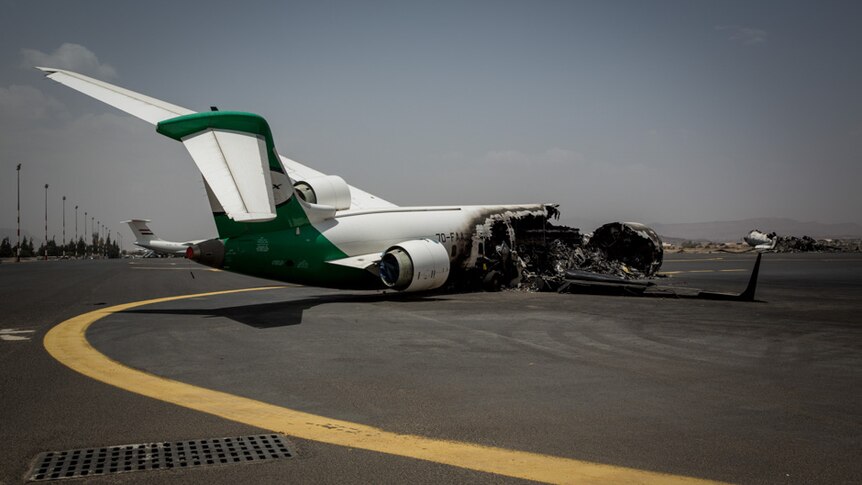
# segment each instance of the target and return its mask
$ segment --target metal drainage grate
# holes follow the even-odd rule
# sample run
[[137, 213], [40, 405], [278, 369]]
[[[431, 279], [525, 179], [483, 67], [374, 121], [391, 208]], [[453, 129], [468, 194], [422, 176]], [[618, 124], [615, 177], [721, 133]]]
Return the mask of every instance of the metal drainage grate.
[[41, 481], [104, 475], [137, 471], [164, 469], [179, 469], [206, 466], [260, 461], [293, 457], [286, 441], [280, 434], [250, 436], [126, 445], [41, 453], [30, 477], [30, 481]]

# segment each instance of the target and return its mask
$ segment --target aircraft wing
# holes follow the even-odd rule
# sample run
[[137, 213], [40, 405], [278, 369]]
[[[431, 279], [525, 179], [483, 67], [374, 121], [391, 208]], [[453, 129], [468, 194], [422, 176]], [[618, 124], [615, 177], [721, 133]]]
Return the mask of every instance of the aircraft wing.
[[36, 67], [46, 73], [47, 77], [55, 81], [130, 114], [154, 125], [161, 121], [183, 115], [193, 114], [194, 111], [141, 94], [70, 71], [44, 67]]
[[[195, 113], [194, 111], [77, 73], [60, 69], [44, 67], [36, 67], [45, 73], [48, 78], [94, 98], [154, 125], [166, 120]], [[348, 212], [378, 208], [397, 207], [393, 204], [350, 185], [351, 197], [351, 208]], [[281, 162], [290, 177], [296, 182], [325, 175], [320, 172], [288, 158], [280, 156]], [[192, 155], [206, 179], [211, 167], [201, 165], [201, 161]]]
[[[345, 214], [364, 210], [388, 208], [394, 208], [398, 206], [374, 195], [350, 185], [351, 205], [349, 210], [343, 211]], [[296, 182], [326, 175], [320, 172], [281, 155], [279, 155], [282, 163], [289, 176]]]

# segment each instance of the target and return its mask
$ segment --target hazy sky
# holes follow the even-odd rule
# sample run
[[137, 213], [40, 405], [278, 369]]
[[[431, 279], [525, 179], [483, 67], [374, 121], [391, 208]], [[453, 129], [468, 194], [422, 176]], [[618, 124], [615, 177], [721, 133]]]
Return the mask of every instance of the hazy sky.
[[195, 110], [218, 108], [256, 112], [269, 120], [279, 152], [401, 205], [560, 202], [564, 221], [589, 228], [602, 221], [695, 222], [773, 216], [825, 222], [862, 222], [862, 2], [720, 1], [411, 2], [17, 1], [0, 0], [0, 227], [15, 228], [15, 165], [22, 162], [22, 228], [37, 235], [43, 234], [44, 184], [49, 183], [49, 232], [60, 238], [61, 196], [67, 195], [67, 236], [73, 233], [75, 204], [130, 240], [132, 235], [120, 220], [150, 217], [157, 235], [178, 240], [213, 236], [214, 229], [199, 174], [181, 144], [155, 133], [154, 127], [44, 78], [33, 64], [71, 69]]

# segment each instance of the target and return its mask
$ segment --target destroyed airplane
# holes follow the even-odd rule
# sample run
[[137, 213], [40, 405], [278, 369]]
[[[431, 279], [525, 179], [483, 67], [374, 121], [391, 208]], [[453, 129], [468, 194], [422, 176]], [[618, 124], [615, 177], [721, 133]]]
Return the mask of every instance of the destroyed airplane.
[[[794, 236], [782, 236], [775, 233], [776, 232], [767, 233], [754, 229], [742, 239], [756, 250], [785, 253], [792, 252], [838, 252], [852, 250], [852, 244], [843, 244], [839, 241], [823, 240], [818, 240], [806, 235], [800, 237]], [[858, 243], [855, 246], [858, 251]]]
[[590, 235], [581, 235], [578, 229], [554, 225], [548, 221], [560, 217], [556, 205], [540, 204], [401, 207], [351, 185], [337, 175], [327, 175], [279, 154], [266, 119], [253, 113], [230, 111], [197, 112], [69, 71], [42, 67], [48, 78], [90, 96], [154, 125], [157, 133], [183, 143], [202, 175], [218, 237], [188, 245], [186, 257], [200, 264], [237, 273], [303, 285], [343, 289], [391, 290], [401, 292], [420, 292], [443, 288], [456, 289], [529, 287], [537, 289], [572, 287], [577, 281], [627, 287], [650, 286], [642, 280], [654, 276], [662, 265], [663, 247], [657, 233], [643, 224], [616, 222], [602, 226]]
[[743, 238], [745, 242], [755, 249], [764, 250], [772, 249], [775, 245], [776, 241], [776, 236], [774, 232], [769, 234], [764, 233], [756, 229], [750, 231], [748, 235]]

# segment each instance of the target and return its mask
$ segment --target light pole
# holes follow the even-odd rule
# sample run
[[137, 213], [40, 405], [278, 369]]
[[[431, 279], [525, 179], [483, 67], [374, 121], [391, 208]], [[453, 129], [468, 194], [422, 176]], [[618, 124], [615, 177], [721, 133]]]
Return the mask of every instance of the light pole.
[[48, 260], [48, 248], [47, 244], [48, 240], [48, 221], [47, 200], [47, 196], [48, 192], [49, 184], [45, 184], [44, 189], [45, 187], [45, 241], [44, 260]]
[[77, 254], [78, 244], [77, 246], [78, 238], [78, 205], [76, 205], [75, 208], [75, 242], [74, 240], [75, 255], [77, 258]]
[[20, 262], [21, 243], [20, 238], [20, 176], [21, 164], [19, 163], [16, 168], [17, 180], [17, 243], [16, 258], [16, 262]]
[[94, 235], [95, 233], [95, 221], [94, 216], [91, 216], [91, 232], [94, 234], [91, 234], [92, 250], [92, 251], [91, 255], [95, 254], [96, 247], [96, 243]]
[[63, 225], [62, 233], [63, 243], [63, 249], [62, 254], [65, 258], [66, 254], [66, 250], [65, 229], [65, 205], [66, 197], [65, 194], [62, 198], [63, 204], [62, 203], [63, 209], [62, 221]]

